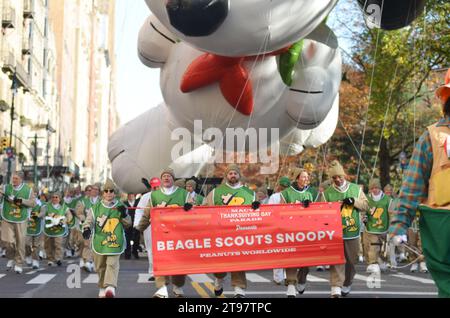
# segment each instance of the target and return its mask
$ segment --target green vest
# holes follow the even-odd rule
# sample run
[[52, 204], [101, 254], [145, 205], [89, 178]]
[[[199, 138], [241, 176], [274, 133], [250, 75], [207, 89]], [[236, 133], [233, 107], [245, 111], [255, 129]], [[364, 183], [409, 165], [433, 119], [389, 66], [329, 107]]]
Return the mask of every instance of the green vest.
[[95, 253], [101, 255], [120, 255], [125, 251], [126, 244], [124, 228], [121, 222], [121, 213], [116, 209], [123, 204], [119, 201], [115, 200], [115, 201], [112, 207], [106, 207], [101, 201], [92, 206], [89, 212], [93, 214], [93, 218], [95, 223], [92, 242], [92, 248]]
[[12, 203], [7, 202], [6, 197], [13, 196], [17, 198], [28, 200], [31, 196], [31, 188], [24, 184], [20, 186], [19, 190], [15, 190], [11, 184], [7, 184], [5, 188], [5, 196], [3, 199], [3, 207], [1, 210], [1, 214], [3, 219], [11, 223], [23, 223], [28, 221], [31, 210], [32, 209], [24, 206], [19, 207]]
[[[75, 212], [77, 204], [79, 200], [74, 198], [73, 197], [70, 203], [65, 202], [65, 199], [64, 201], [66, 205], [71, 211]], [[73, 217], [71, 221], [70, 221], [68, 225], [69, 229], [73, 229], [75, 227], [76, 223], [76, 217]]]
[[40, 213], [41, 208], [43, 204], [41, 203], [39, 204], [38, 204], [32, 209], [30, 219], [28, 220], [27, 231], [27, 236], [38, 236], [42, 235], [44, 222], [43, 222], [42, 218], [31, 218], [34, 216], [38, 216]]
[[[67, 206], [64, 204], [60, 205], [59, 209], [55, 208], [50, 202], [46, 204], [47, 209], [45, 216], [45, 224], [44, 232], [46, 236], [51, 237], [65, 237], [68, 232], [68, 227], [66, 223], [65, 214], [66, 216]], [[64, 217], [60, 224], [52, 227], [47, 227], [48, 222], [48, 218], [58, 218], [60, 217]]]
[[201, 206], [203, 204], [204, 198], [204, 197], [198, 194], [197, 193], [195, 200], [195, 205], [197, 206]]
[[316, 202], [318, 198], [318, 193], [319, 195], [318, 189], [314, 187], [308, 187], [307, 191], [311, 193], [313, 199], [310, 201], [315, 202]]
[[255, 193], [247, 187], [243, 186], [237, 189], [233, 189], [226, 184], [222, 184], [214, 190], [214, 206], [221, 206], [225, 205], [232, 206], [247, 205], [251, 205], [256, 199]]
[[309, 190], [308, 192], [309, 188], [303, 191], [299, 191], [294, 188], [291, 186], [282, 192], [281, 195], [284, 199], [286, 203], [301, 203], [306, 200], [313, 202], [313, 197], [310, 191]]
[[[82, 198], [79, 198], [77, 204], [80, 202], [83, 204], [84, 208], [84, 215], [86, 218], [87, 212], [95, 203], [92, 202], [90, 197], [83, 196]], [[79, 228], [79, 229], [82, 233], [83, 229], [83, 223], [82, 225], [80, 221]], [[95, 202], [97, 203], [101, 200], [100, 198]]]
[[165, 194], [160, 190], [155, 191], [151, 192], [151, 199], [152, 207], [183, 207], [187, 200], [188, 193], [185, 189], [177, 188], [174, 193], [169, 195]]
[[[354, 239], [360, 237], [360, 218], [358, 210], [355, 208], [350, 206], [344, 205], [341, 210], [341, 214], [343, 230], [343, 235], [344, 239]], [[346, 192], [339, 192], [336, 188], [332, 186], [328, 188], [324, 191], [324, 195], [327, 202], [335, 202], [342, 201], [347, 198], [358, 198], [361, 190], [359, 186], [349, 182], [349, 186]]]
[[387, 232], [389, 228], [389, 213], [388, 211], [391, 200], [389, 196], [383, 195], [382, 199], [378, 201], [374, 201], [370, 195], [368, 195], [369, 211], [367, 219], [366, 230], [368, 233], [377, 234], [383, 234]]

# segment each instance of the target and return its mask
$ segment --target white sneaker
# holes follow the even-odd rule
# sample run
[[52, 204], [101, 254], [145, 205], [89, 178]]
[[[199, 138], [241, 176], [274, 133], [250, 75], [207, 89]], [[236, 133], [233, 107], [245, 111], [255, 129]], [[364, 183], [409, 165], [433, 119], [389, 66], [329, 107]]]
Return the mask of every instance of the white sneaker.
[[371, 273], [380, 273], [380, 268], [379, 264], [372, 264], [368, 265], [368, 266], [366, 270], [366, 272]]
[[325, 267], [323, 266], [316, 266], [316, 271], [324, 271], [325, 269]]
[[411, 272], [413, 273], [418, 271], [419, 265], [418, 263], [414, 263], [414, 265], [413, 263], [410, 269], [410, 273]]
[[10, 260], [8, 261], [6, 266], [7, 270], [8, 271], [12, 269], [14, 265], [14, 260]]
[[173, 288], [173, 292], [176, 298], [184, 298], [184, 292], [182, 288], [174, 285]]
[[340, 287], [331, 287], [331, 298], [341, 298], [342, 296], [342, 292]]
[[43, 253], [45, 252], [41, 250], [41, 252], [40, 250], [38, 254], [41, 259], [45, 259], [46, 257], [45, 253]]
[[381, 262], [380, 264], [379, 262], [379, 267], [381, 271], [382, 272], [386, 272], [388, 268], [388, 267], [386, 262]]
[[23, 272], [23, 271], [22, 267], [16, 265], [14, 268], [15, 273], [18, 274], [22, 274]]
[[224, 279], [220, 278], [215, 278], [214, 285], [214, 292], [216, 297], [220, 297], [223, 293], [223, 285]]
[[82, 268], [86, 267], [85, 266], [85, 263], [83, 259], [80, 259], [79, 263], [79, 267]]
[[273, 282], [278, 285], [281, 285], [283, 283], [284, 279], [284, 269], [273, 269]]
[[428, 271], [428, 270], [427, 266], [425, 262], [420, 262], [420, 272], [423, 273], [427, 273]]
[[238, 287], [234, 287], [234, 291], [235, 295], [234, 298], [245, 298], [245, 290], [241, 289], [243, 288]]
[[297, 294], [297, 292], [295, 286], [296, 285], [289, 284], [287, 288], [287, 294], [286, 292], [287, 298], [295, 298]]
[[399, 258], [399, 262], [402, 262], [407, 260], [407, 256], [406, 258], [405, 253], [400, 253]]
[[39, 261], [37, 260], [33, 260], [32, 263], [32, 267], [34, 270], [39, 269], [40, 265], [39, 266]]
[[67, 258], [71, 258], [72, 256], [72, 251], [68, 249], [65, 249], [65, 257]]
[[341, 290], [342, 297], [343, 295], [344, 297], [348, 295], [349, 293], [350, 295], [351, 290], [351, 286], [343, 286]]
[[330, 265], [326, 265], [325, 268], [326, 270], [330, 270]]
[[84, 267], [86, 271], [89, 271], [87, 272], [92, 273], [94, 271], [94, 267], [92, 262], [86, 262]]
[[102, 288], [99, 289], [99, 293], [98, 297], [101, 298], [105, 298], [106, 296], [106, 289]]
[[115, 287], [109, 286], [105, 289], [105, 298], [115, 298]]
[[0, 254], [2, 258], [6, 257], [6, 249], [0, 249], [1, 253], [0, 251]]
[[49, 261], [48, 264], [49, 267], [55, 266], [55, 263], [51, 261]]
[[153, 298], [168, 298], [168, 293], [167, 286], [164, 286], [160, 288], [153, 296]]
[[32, 264], [32, 260], [31, 256], [29, 256], [25, 258], [25, 261], [28, 266], [31, 266]]
[[300, 293], [298, 294], [303, 294], [305, 292], [306, 288], [306, 284], [298, 284], [297, 287], [297, 291]]
[[361, 254], [358, 259], [359, 263], [364, 263], [364, 258]]

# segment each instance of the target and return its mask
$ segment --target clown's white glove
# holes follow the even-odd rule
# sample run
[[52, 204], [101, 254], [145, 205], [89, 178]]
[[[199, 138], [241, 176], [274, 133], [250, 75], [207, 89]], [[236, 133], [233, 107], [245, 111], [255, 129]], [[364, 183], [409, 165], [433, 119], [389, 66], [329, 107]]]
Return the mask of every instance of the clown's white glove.
[[392, 238], [393, 245], [398, 246], [404, 243], [407, 243], [407, 236], [405, 235], [397, 235]]

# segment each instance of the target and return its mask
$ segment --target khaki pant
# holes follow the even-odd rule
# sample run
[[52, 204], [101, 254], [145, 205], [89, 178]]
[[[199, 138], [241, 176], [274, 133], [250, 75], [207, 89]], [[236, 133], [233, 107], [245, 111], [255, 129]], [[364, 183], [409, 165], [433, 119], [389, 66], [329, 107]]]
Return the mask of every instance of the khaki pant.
[[6, 256], [8, 260], [14, 260], [17, 266], [23, 266], [25, 259], [26, 234], [27, 230], [27, 222], [19, 223], [12, 223], [2, 220], [1, 225], [1, 240], [3, 241], [4, 247], [6, 250]]
[[26, 257], [30, 257], [34, 260], [39, 260], [39, 252], [41, 248], [41, 235], [38, 236], [27, 236], [26, 241]]
[[99, 288], [105, 288], [110, 286], [116, 288], [117, 288], [117, 284], [120, 266], [120, 255], [101, 255], [94, 253], [93, 256], [96, 271], [98, 274], [99, 280], [98, 284]]
[[306, 284], [306, 282], [307, 276], [309, 272], [309, 268], [307, 267], [303, 267], [305, 268], [289, 268], [285, 269], [286, 273], [286, 284], [289, 285], [293, 285], [302, 284], [302, 285]]
[[378, 258], [384, 259], [384, 258], [381, 254], [381, 248], [382, 246], [378, 244], [383, 244], [386, 239], [386, 234], [377, 234], [365, 233], [365, 235], [367, 239], [369, 247], [368, 248], [368, 264], [377, 264], [378, 262]]
[[62, 237], [50, 237], [46, 236], [45, 239], [45, 249], [48, 262], [49, 261], [53, 262], [58, 261], [62, 261], [64, 256], [64, 249], [63, 244], [64, 238]]
[[[422, 254], [422, 244], [419, 231], [414, 231], [413, 229], [409, 228], [407, 233], [408, 237], [408, 242], [409, 246], [417, 248]], [[410, 262], [414, 261], [417, 257], [415, 253], [408, 251], [408, 262]], [[422, 257], [417, 261], [424, 261]]]
[[358, 255], [360, 240], [359, 238], [356, 239], [344, 240], [344, 251], [346, 262], [346, 264], [340, 265], [336, 265], [330, 266], [330, 271], [331, 277], [330, 282], [332, 287], [340, 287], [344, 286], [348, 287], [352, 285], [354, 277], [356, 273], [355, 266], [358, 260]]
[[70, 243], [68, 244], [76, 251], [78, 251], [80, 257], [82, 257], [83, 252], [85, 244], [82, 234], [79, 230], [73, 229], [72, 229], [70, 233], [69, 240]]
[[362, 254], [364, 258], [365, 261], [368, 262], [369, 256], [370, 242], [368, 238], [367, 232], [363, 232], [362, 234], [361, 232], [361, 242], [360, 246], [362, 246]]
[[[79, 246], [78, 244], [80, 258], [82, 258], [84, 262], [92, 262], [93, 260], [93, 254], [91, 246], [91, 241], [89, 240], [85, 240], [83, 239], [78, 242]], [[82, 235], [80, 232], [81, 237], [82, 239]]]
[[[244, 272], [231, 272], [231, 283], [232, 287], [238, 287], [242, 289], [246, 289], [247, 287], [246, 273]], [[215, 273], [214, 276], [219, 279], [223, 279], [226, 277], [227, 273]]]
[[155, 280], [156, 288], [159, 289], [170, 283], [170, 279], [172, 282], [172, 284], [179, 288], [183, 287], [185, 283], [186, 275], [180, 275], [176, 276], [159, 276], [155, 277]]

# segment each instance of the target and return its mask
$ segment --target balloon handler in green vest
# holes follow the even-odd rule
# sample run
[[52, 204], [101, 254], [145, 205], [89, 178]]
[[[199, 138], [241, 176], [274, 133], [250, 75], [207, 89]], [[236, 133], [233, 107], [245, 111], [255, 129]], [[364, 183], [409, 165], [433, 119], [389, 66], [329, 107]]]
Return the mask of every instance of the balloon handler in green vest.
[[372, 179], [369, 183], [369, 196], [368, 194], [369, 210], [365, 223], [365, 238], [367, 241], [368, 247], [367, 245], [368, 266], [366, 271], [369, 273], [374, 273], [378, 274], [382, 271], [386, 270], [387, 266], [385, 256], [381, 253], [383, 245], [386, 252], [386, 236], [389, 226], [389, 210], [392, 209], [392, 198], [383, 193], [381, 183], [379, 179]]
[[62, 201], [62, 195], [56, 191], [50, 197], [49, 202], [41, 207], [41, 215], [44, 215], [44, 219], [45, 223], [44, 228], [44, 233], [45, 237], [44, 244], [49, 266], [54, 266], [54, 264], [61, 266], [64, 255], [64, 238], [68, 236], [68, 225], [72, 220], [73, 217], [69, 209]]
[[[209, 193], [205, 202], [209, 206], [230, 206], [251, 205], [254, 210], [259, 209], [260, 205], [260, 202], [256, 201], [256, 193], [242, 184], [240, 180], [242, 176], [240, 169], [237, 165], [232, 164], [227, 167], [225, 174], [225, 182], [213, 190]], [[231, 272], [231, 284], [234, 289], [234, 298], [244, 298], [247, 286], [246, 273], [244, 272]], [[223, 281], [227, 274], [228, 273], [216, 273], [215, 275], [214, 289], [215, 295], [218, 297], [222, 295], [223, 291]]]
[[88, 210], [86, 219], [83, 225], [83, 238], [87, 240], [91, 239], [91, 243], [93, 254], [95, 269], [99, 277], [99, 298], [114, 298], [116, 294], [117, 283], [120, 265], [119, 263], [120, 255], [124, 253], [126, 246], [124, 228], [131, 227], [131, 217], [127, 214], [127, 210], [124, 204], [115, 198], [115, 194], [116, 188], [112, 180], [108, 179], [103, 187], [102, 199], [91, 207]]
[[[144, 211], [144, 213], [138, 225], [135, 227], [138, 231], [143, 232], [150, 226], [150, 210], [155, 207], [161, 208], [170, 207], [183, 207], [186, 212], [193, 208], [193, 204], [188, 202], [189, 193], [184, 189], [178, 187], [174, 184], [175, 176], [174, 172], [171, 168], [167, 168], [161, 172], [161, 185], [160, 189], [151, 192], [147, 207]], [[153, 296], [153, 298], [169, 298], [167, 286], [170, 282], [170, 278], [172, 280], [174, 296], [178, 298], [184, 297], [184, 292], [182, 288], [185, 283], [186, 275], [179, 275], [175, 276], [159, 276], [155, 277], [155, 282], [157, 289], [156, 293]]]
[[32, 208], [36, 205], [35, 196], [31, 188], [23, 183], [23, 172], [17, 172], [12, 175], [12, 184], [3, 185], [0, 191], [0, 195], [1, 205], [0, 212], [2, 220], [1, 225], [1, 239], [6, 250], [6, 256], [8, 259], [7, 266], [7, 270], [11, 270], [14, 265], [14, 271], [18, 274], [23, 273], [23, 264], [25, 260], [26, 248], [26, 238], [28, 221]]
[[41, 243], [43, 240], [44, 220], [44, 216], [41, 212], [41, 208], [47, 201], [47, 196], [45, 193], [41, 193], [36, 201], [36, 206], [32, 209], [30, 217], [28, 222], [26, 244], [26, 261], [27, 265], [32, 266], [33, 270], [39, 269], [40, 266], [39, 261], [39, 253], [41, 249]]
[[[309, 185], [310, 185], [310, 176], [307, 170], [303, 169], [298, 169], [295, 174], [295, 180], [290, 187], [281, 192], [281, 204], [300, 204], [305, 208], [309, 207], [310, 203], [314, 201], [314, 197]], [[298, 290], [299, 294], [303, 294], [306, 288], [307, 276], [309, 272], [309, 267], [305, 267], [301, 268], [287, 268], [286, 270], [287, 298], [295, 298]]]
[[[75, 211], [79, 224], [80, 231], [82, 232], [83, 224], [86, 219], [87, 215], [87, 211], [95, 204], [100, 201], [99, 193], [101, 185], [96, 184], [94, 185], [90, 185], [85, 188], [85, 193], [83, 197], [78, 200]], [[79, 240], [76, 244], [78, 248], [80, 258], [79, 263], [79, 267], [90, 273], [94, 271], [93, 258], [93, 254], [89, 240], [84, 240], [81, 233], [81, 241]]]
[[419, 210], [420, 214], [419, 226], [423, 252], [428, 270], [436, 284], [438, 289], [439, 297], [450, 298], [450, 177], [450, 68], [446, 74], [445, 83], [436, 91], [436, 95], [440, 100], [442, 104], [443, 117], [436, 123], [428, 127], [424, 133], [417, 142], [403, 180], [398, 202], [389, 231], [389, 236], [395, 244], [402, 244], [407, 242], [406, 232], [411, 226]]
[[343, 296], [347, 296], [350, 292], [354, 277], [356, 273], [355, 266], [358, 260], [358, 256], [360, 244], [360, 232], [361, 228], [360, 219], [360, 213], [366, 213], [369, 209], [368, 200], [359, 185], [350, 182], [346, 180], [346, 174], [341, 164], [335, 160], [330, 165], [328, 171], [328, 175], [332, 180], [332, 185], [325, 190], [320, 196], [319, 201], [324, 202], [342, 202], [341, 213], [342, 225], [343, 229], [344, 249], [346, 264], [330, 266], [330, 270], [331, 298], [339, 298]]

